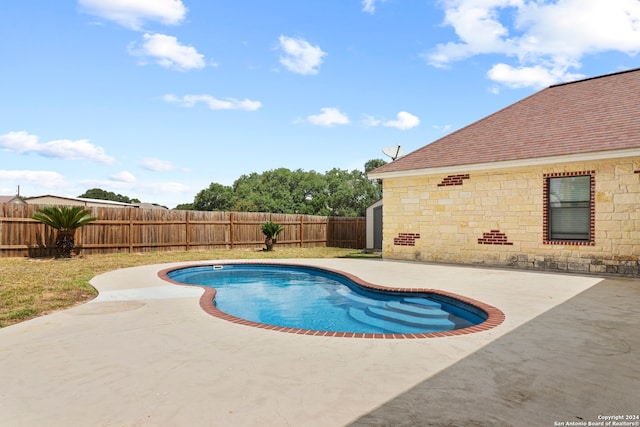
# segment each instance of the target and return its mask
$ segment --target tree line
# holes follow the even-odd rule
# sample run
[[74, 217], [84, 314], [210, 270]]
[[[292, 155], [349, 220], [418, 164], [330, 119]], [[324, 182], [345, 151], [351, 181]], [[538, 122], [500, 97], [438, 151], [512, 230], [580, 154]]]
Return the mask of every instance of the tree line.
[[98, 188], [93, 188], [88, 190], [84, 193], [78, 196], [80, 198], [86, 198], [102, 200], [107, 200], [126, 203], [141, 203], [139, 199], [132, 199], [126, 196]]
[[322, 174], [315, 171], [293, 170], [282, 168], [240, 176], [232, 185], [227, 186], [214, 182], [207, 188], [197, 193], [193, 203], [180, 205], [175, 208], [209, 211], [264, 212], [349, 217], [364, 216], [369, 205], [381, 198], [381, 184], [376, 181], [370, 181], [367, 177], [368, 172], [387, 163], [382, 159], [374, 159], [365, 163], [364, 171], [355, 169], [351, 171], [334, 168]]
[[[315, 171], [293, 170], [282, 168], [240, 176], [232, 185], [228, 186], [213, 182], [206, 188], [197, 193], [192, 203], [180, 204], [174, 209], [185, 210], [251, 212], [264, 212], [346, 217], [365, 216], [367, 207], [382, 197], [381, 183], [367, 179], [367, 173], [387, 163], [381, 159], [374, 159], [365, 163], [363, 171], [355, 169], [351, 171], [334, 168], [322, 174]], [[94, 187], [78, 197], [116, 201], [128, 203], [139, 203], [139, 199], [131, 199], [125, 196]]]

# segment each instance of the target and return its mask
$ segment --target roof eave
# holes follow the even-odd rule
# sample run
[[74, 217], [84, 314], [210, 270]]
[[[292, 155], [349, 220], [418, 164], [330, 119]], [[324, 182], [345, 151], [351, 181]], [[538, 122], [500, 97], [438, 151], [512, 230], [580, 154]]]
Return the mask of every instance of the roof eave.
[[534, 166], [584, 161], [602, 160], [629, 157], [640, 157], [640, 147], [628, 149], [571, 154], [567, 155], [524, 159], [495, 162], [460, 165], [431, 168], [412, 169], [367, 174], [369, 179], [379, 179], [408, 177], [425, 175], [466, 172]]

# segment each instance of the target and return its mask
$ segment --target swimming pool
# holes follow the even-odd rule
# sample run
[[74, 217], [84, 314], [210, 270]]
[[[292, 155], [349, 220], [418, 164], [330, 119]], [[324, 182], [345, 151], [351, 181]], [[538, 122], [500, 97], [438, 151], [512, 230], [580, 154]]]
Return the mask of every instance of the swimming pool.
[[[218, 265], [190, 266], [165, 270], [159, 275], [178, 284], [196, 285], [208, 289], [200, 303], [207, 312], [231, 321], [290, 332], [348, 336], [377, 336], [398, 335], [416, 337], [431, 335], [451, 335], [463, 330], [472, 332], [488, 328], [478, 326], [488, 321], [489, 313], [484, 304], [439, 291], [421, 291], [385, 288], [364, 282], [345, 273], [309, 266], [260, 263], [227, 263]], [[489, 324], [495, 327], [495, 317]]]

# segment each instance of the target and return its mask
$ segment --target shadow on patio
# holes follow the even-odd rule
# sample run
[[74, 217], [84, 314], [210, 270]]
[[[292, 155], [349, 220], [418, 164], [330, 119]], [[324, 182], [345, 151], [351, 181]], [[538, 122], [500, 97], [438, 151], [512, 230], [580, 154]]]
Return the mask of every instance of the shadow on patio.
[[609, 278], [538, 317], [353, 422], [352, 426], [551, 426], [577, 422], [600, 421], [599, 416], [640, 414], [639, 386], [640, 374], [640, 279]]

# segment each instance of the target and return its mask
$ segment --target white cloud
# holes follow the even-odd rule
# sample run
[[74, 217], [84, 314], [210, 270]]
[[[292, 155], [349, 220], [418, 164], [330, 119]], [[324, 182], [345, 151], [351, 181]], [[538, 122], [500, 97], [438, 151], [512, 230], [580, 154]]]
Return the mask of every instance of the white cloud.
[[112, 164], [116, 161], [113, 157], [106, 155], [103, 148], [92, 144], [87, 139], [79, 140], [55, 140], [44, 143], [39, 143], [39, 138], [24, 131], [14, 131], [0, 136], [0, 147], [23, 154], [34, 153], [38, 154], [44, 157], [55, 158], [59, 158], [67, 160], [88, 160], [106, 164]]
[[175, 170], [175, 166], [171, 162], [155, 158], [144, 158], [142, 161], [141, 166], [145, 169], [158, 172], [171, 171]]
[[403, 130], [407, 130], [415, 127], [419, 125], [420, 121], [418, 117], [407, 112], [402, 111], [397, 114], [397, 120], [392, 120], [384, 122], [382, 126], [397, 128]]
[[374, 127], [378, 126], [382, 124], [381, 120], [377, 119], [373, 116], [368, 115], [364, 115], [364, 117], [361, 121], [361, 123], [365, 128]]
[[379, 2], [384, 2], [387, 0], [362, 0], [363, 11], [372, 14], [374, 14], [376, 9], [376, 3]]
[[433, 125], [433, 128], [437, 130], [442, 133], [445, 133], [449, 131], [452, 127], [450, 124], [439, 126], [441, 125]]
[[585, 77], [581, 74], [568, 73], [564, 68], [546, 68], [541, 65], [537, 65], [529, 67], [513, 67], [506, 64], [500, 63], [495, 65], [487, 72], [488, 77], [492, 80], [513, 88], [531, 87], [538, 88], [546, 87], [560, 81], [576, 80]]
[[37, 151], [42, 147], [39, 143], [39, 138], [35, 135], [31, 135], [24, 131], [13, 131], [0, 136], [0, 148], [2, 148], [20, 153], [25, 153], [33, 151]]
[[526, 36], [519, 44], [535, 54], [548, 54], [577, 59], [586, 53], [614, 50], [634, 55], [640, 51], [640, 3], [636, 0], [560, 0], [553, 3], [538, 3], [529, 1], [521, 8], [517, 18], [517, 25], [522, 28]]
[[581, 59], [587, 55], [608, 51], [618, 51], [632, 56], [640, 52], [640, 2], [635, 0], [555, 0], [446, 0], [443, 3], [445, 11], [444, 25], [453, 27], [459, 40], [437, 45], [435, 49], [424, 56], [431, 65], [445, 67], [456, 61], [480, 54], [499, 54], [513, 58], [513, 64], [498, 63], [493, 65], [488, 73], [488, 78], [511, 87], [539, 87], [562, 81], [570, 81], [583, 76], [569, 70], [581, 68]]
[[131, 173], [127, 171], [122, 171], [110, 176], [110, 180], [121, 182], [131, 183], [136, 182], [136, 177]]
[[392, 127], [397, 128], [403, 130], [407, 130], [417, 126], [421, 123], [418, 117], [407, 112], [401, 111], [396, 115], [397, 119], [395, 120], [384, 120], [378, 119], [372, 116], [366, 115], [361, 122], [363, 126], [368, 127], [374, 127], [379, 126]]
[[88, 13], [105, 19], [110, 20], [130, 29], [136, 30], [140, 30], [145, 22], [153, 21], [166, 25], [178, 25], [184, 20], [187, 10], [181, 0], [79, 0], [79, 5]]
[[153, 34], [145, 33], [143, 36], [144, 41], [140, 47], [135, 44], [129, 45], [129, 54], [144, 58], [149, 57], [154, 58], [158, 64], [166, 68], [174, 69], [180, 71], [187, 71], [193, 69], [200, 69], [205, 67], [206, 63], [202, 54], [198, 53], [194, 47], [180, 44], [176, 37], [157, 33]]
[[59, 173], [50, 171], [17, 170], [0, 170], [0, 180], [7, 181], [12, 181], [18, 184], [26, 182], [38, 184], [40, 186], [47, 188], [58, 188], [64, 184], [64, 179]]
[[305, 40], [300, 38], [294, 38], [283, 36], [279, 36], [280, 49], [285, 53], [280, 58], [280, 63], [284, 65], [289, 71], [300, 74], [318, 74], [317, 69], [327, 54], [321, 50], [320, 46], [313, 46]]
[[321, 126], [330, 127], [336, 125], [345, 125], [351, 123], [347, 115], [341, 112], [336, 108], [321, 108], [321, 114], [308, 116], [307, 119], [312, 124]]
[[242, 100], [238, 100], [233, 98], [227, 98], [223, 100], [217, 99], [210, 95], [205, 94], [197, 95], [184, 95], [182, 98], [172, 94], [167, 94], [162, 97], [165, 102], [174, 103], [178, 104], [184, 107], [192, 107], [199, 102], [205, 103], [210, 110], [233, 110], [256, 111], [262, 107], [262, 103], [258, 101], [254, 101], [246, 99]]

